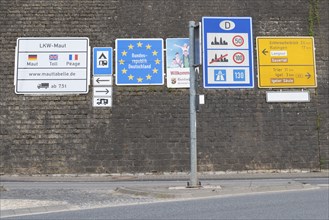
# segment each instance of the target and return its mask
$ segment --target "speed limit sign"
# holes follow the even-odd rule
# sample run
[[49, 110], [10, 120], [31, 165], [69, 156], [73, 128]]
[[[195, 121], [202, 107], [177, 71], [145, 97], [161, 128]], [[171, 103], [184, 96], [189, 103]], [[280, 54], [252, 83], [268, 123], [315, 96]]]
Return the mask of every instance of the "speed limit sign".
[[226, 88], [254, 88], [253, 40], [252, 31], [252, 17], [202, 17], [202, 28], [203, 68], [203, 85], [205, 89]]
[[233, 55], [233, 59], [235, 63], [240, 64], [244, 62], [245, 58], [244, 54], [240, 52], [238, 52]]
[[232, 38], [232, 42], [235, 46], [239, 47], [243, 45], [244, 43], [244, 38], [240, 35], [236, 35]]

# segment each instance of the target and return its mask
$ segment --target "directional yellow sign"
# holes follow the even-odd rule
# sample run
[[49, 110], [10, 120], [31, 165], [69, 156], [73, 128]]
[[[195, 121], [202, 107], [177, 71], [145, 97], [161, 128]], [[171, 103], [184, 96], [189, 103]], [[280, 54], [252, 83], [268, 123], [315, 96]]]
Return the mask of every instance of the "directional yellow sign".
[[308, 88], [317, 87], [316, 77], [315, 58], [314, 41], [313, 37], [257, 37], [256, 41], [257, 45], [258, 67], [258, 88]]

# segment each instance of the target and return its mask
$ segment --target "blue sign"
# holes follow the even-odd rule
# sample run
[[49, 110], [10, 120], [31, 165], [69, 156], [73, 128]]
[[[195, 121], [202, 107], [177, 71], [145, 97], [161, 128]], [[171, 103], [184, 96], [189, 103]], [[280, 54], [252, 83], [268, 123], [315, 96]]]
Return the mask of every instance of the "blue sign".
[[215, 81], [226, 81], [226, 70], [224, 69], [216, 69], [215, 71], [214, 69]]
[[163, 43], [163, 39], [116, 39], [116, 85], [164, 85]]
[[252, 17], [203, 17], [202, 20], [203, 48], [203, 76], [204, 88], [254, 88], [253, 54]]
[[93, 50], [93, 75], [112, 75], [112, 71], [113, 61], [112, 56], [113, 58], [113, 51], [111, 47], [94, 47]]

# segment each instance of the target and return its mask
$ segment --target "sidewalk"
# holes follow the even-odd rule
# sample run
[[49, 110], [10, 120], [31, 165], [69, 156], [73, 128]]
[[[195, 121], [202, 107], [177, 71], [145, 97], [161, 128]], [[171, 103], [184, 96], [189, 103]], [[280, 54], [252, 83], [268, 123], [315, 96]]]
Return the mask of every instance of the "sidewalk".
[[[324, 182], [328, 182], [329, 171], [322, 172], [252, 173], [204, 173], [198, 175], [202, 187], [194, 188], [187, 188], [186, 184], [189, 179], [188, 173], [168, 174], [144, 174], [134, 175], [130, 174], [81, 175], [24, 176], [0, 176], [1, 180], [0, 184], [5, 188], [1, 192], [1, 217], [5, 217], [40, 213], [104, 207], [153, 202], [169, 200], [195, 199], [213, 196], [231, 196], [252, 193], [272, 192], [292, 190], [307, 190], [320, 188], [320, 186], [312, 184], [305, 184], [303, 179], [312, 178], [326, 178]], [[324, 187], [329, 187], [326, 183]]]
[[[134, 174], [130, 173], [112, 174], [59, 174], [33, 175], [0, 175], [0, 182], [18, 181], [22, 181], [53, 182], [53, 181], [60, 182], [97, 182], [120, 181], [128, 181], [132, 180], [139, 181], [147, 181], [170, 180], [184, 180], [188, 181], [190, 177], [188, 173], [184, 172], [170, 172], [166, 173], [140, 173]], [[200, 180], [209, 179], [217, 180], [234, 179], [257, 179], [300, 178], [316, 178], [329, 177], [329, 170], [315, 171], [314, 172], [307, 170], [284, 170], [280, 171], [276, 170], [253, 170], [251, 171], [228, 171], [210, 172], [206, 172], [198, 173], [198, 177]]]

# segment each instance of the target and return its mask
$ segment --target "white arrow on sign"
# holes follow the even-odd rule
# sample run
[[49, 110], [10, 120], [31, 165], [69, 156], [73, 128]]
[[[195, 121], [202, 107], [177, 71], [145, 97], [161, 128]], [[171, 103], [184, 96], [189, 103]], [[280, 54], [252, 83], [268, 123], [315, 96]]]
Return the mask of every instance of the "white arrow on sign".
[[112, 86], [113, 84], [113, 80], [112, 76], [94, 76], [93, 79], [93, 85], [96, 86]]
[[93, 96], [96, 97], [112, 97], [112, 87], [94, 87], [93, 90]]

